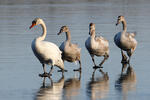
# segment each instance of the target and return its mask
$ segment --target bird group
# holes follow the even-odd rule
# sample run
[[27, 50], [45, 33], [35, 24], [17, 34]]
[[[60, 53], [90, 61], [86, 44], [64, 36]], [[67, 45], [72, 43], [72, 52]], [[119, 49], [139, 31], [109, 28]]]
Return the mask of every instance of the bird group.
[[[67, 26], [63, 26], [61, 27], [59, 32], [58, 35], [65, 32], [66, 34], [66, 39], [59, 47], [53, 43], [52, 42], [44, 41], [45, 37], [46, 37], [47, 31], [46, 26], [43, 20], [39, 18], [35, 18], [32, 22], [32, 26], [31, 24], [30, 29], [35, 26], [39, 25], [41, 26], [43, 31], [42, 35], [38, 37], [33, 40], [31, 46], [34, 54], [39, 60], [43, 67], [43, 68], [44, 73], [39, 75], [41, 76], [50, 76], [52, 75], [53, 67], [56, 66], [59, 68], [63, 76], [65, 71], [64, 66], [64, 61], [73, 62], [79, 61], [79, 67], [78, 69], [74, 69], [74, 71], [80, 71], [81, 73], [81, 63], [80, 54], [81, 48], [79, 48], [77, 44], [75, 44], [71, 43], [71, 36], [69, 28]], [[90, 35], [85, 42], [85, 46], [89, 53], [91, 57], [94, 64], [94, 67], [92, 68], [102, 68], [103, 63], [109, 58], [109, 42], [104, 37], [100, 36], [96, 36], [95, 28], [95, 24], [94, 23], [90, 23], [89, 26], [89, 35]], [[123, 29], [122, 31], [117, 33], [114, 37], [114, 41], [118, 48], [119, 47], [120, 48], [122, 56], [122, 63], [130, 63], [130, 59], [137, 46], [137, 42], [135, 38], [134, 38], [136, 34], [127, 32], [127, 27], [126, 22], [124, 16], [118, 16], [117, 22], [116, 25], [120, 24], [122, 21]], [[103, 56], [104, 58], [99, 65], [96, 65], [94, 58], [94, 56]], [[49, 73], [46, 72], [45, 64], [51, 65], [51, 67]], [[124, 51], [126, 51], [129, 58], [127, 59], [127, 58], [123, 52]]]

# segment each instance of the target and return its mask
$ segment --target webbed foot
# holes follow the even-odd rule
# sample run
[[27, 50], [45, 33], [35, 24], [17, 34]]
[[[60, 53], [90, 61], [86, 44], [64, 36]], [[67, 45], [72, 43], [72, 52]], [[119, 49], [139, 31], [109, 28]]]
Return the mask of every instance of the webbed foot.
[[81, 68], [77, 68], [79, 69], [75, 69], [72, 71], [80, 71], [81, 73]]
[[58, 72], [67, 72], [69, 70], [58, 70]]
[[93, 69], [102, 68], [104, 67], [101, 66], [93, 66]]
[[44, 72], [46, 73], [40, 74], [38, 75], [41, 77], [49, 77], [53, 75], [48, 73]]

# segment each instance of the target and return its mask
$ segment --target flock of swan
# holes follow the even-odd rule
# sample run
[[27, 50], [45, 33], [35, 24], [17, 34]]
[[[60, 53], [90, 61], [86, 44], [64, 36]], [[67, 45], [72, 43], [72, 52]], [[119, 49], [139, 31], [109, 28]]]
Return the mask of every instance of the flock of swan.
[[[78, 61], [79, 63], [79, 67], [78, 69], [74, 69], [74, 71], [81, 71], [82, 67], [81, 66], [80, 54], [81, 48], [79, 48], [77, 44], [75, 44], [71, 43], [71, 35], [68, 27], [67, 26], [63, 26], [61, 27], [59, 32], [58, 35], [65, 32], [66, 34], [66, 39], [59, 47], [53, 43], [52, 42], [44, 41], [45, 37], [46, 37], [47, 31], [46, 26], [43, 20], [39, 18], [35, 18], [32, 22], [32, 26], [31, 24], [30, 29], [35, 26], [39, 25], [41, 26], [43, 31], [42, 35], [38, 37], [33, 40], [31, 46], [34, 54], [39, 60], [43, 67], [43, 69], [44, 73], [40, 75], [43, 76], [50, 76], [52, 75], [53, 67], [56, 66], [61, 69], [62, 74], [63, 76], [65, 71], [64, 66], [64, 61], [73, 62]], [[92, 68], [102, 68], [102, 64], [109, 58], [109, 42], [104, 37], [95, 35], [95, 25], [94, 23], [90, 23], [89, 26], [89, 35], [90, 35], [85, 42], [85, 46], [89, 53], [91, 57], [94, 64], [94, 67]], [[116, 25], [120, 24], [122, 22], [123, 27], [123, 31], [119, 32], [115, 35], [114, 40], [115, 44], [120, 48], [122, 56], [122, 63], [130, 63], [130, 59], [137, 46], [137, 42], [135, 38], [134, 38], [136, 34], [134, 33], [128, 33], [127, 31], [127, 27], [126, 22], [124, 16], [118, 16], [118, 19]], [[94, 56], [103, 56], [104, 58], [100, 64], [98, 65], [95, 64]], [[48, 74], [46, 71], [45, 64], [51, 65], [51, 68]], [[127, 58], [123, 52], [125, 50], [128, 56], [128, 61]]]

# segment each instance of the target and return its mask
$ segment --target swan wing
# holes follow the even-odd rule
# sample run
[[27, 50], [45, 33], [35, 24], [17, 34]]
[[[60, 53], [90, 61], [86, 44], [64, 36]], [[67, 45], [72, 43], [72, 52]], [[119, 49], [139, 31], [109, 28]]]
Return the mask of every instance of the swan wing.
[[45, 41], [38, 41], [37, 43], [36, 41], [35, 48], [33, 45], [32, 48], [35, 54], [39, 59], [46, 60], [51, 59], [56, 60], [61, 59], [61, 52], [58, 47], [58, 46], [53, 43]]
[[109, 46], [108, 40], [107, 40], [101, 36], [97, 36], [96, 38], [95, 36], [95, 41], [98, 42], [100, 42], [98, 43], [105, 46]]
[[76, 51], [80, 52], [81, 48], [78, 47], [78, 44], [70, 44], [70, 47]]
[[136, 32], [132, 32], [132, 33], [127, 32], [126, 34], [130, 39], [130, 37], [134, 38], [135, 37], [137, 33]]

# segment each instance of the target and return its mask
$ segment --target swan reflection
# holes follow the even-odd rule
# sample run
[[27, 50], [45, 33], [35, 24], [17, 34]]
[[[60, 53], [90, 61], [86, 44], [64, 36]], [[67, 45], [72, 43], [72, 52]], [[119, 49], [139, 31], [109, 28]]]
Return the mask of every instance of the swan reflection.
[[87, 93], [90, 98], [90, 100], [93, 100], [102, 99], [106, 97], [109, 91], [109, 77], [107, 72], [103, 72], [103, 71], [101, 68], [100, 71], [102, 75], [102, 76], [97, 78], [93, 77], [95, 76], [95, 71], [97, 70], [94, 70], [91, 81], [88, 83], [87, 89]]
[[37, 93], [35, 100], [62, 100], [62, 95], [64, 83], [64, 77], [63, 77], [56, 82], [52, 82], [54, 81], [49, 77], [49, 78], [51, 82], [51, 84], [47, 86], [45, 86], [45, 81], [46, 77], [44, 77], [43, 84], [43, 85], [39, 90]]
[[70, 100], [78, 98], [77, 97], [80, 93], [80, 85], [81, 73], [78, 74], [80, 74], [78, 78], [75, 78], [77, 77], [67, 79], [64, 84], [64, 100]]
[[128, 92], [131, 91], [135, 91], [136, 89], [136, 74], [133, 68], [133, 67], [130, 66], [130, 64], [128, 64], [128, 67], [125, 73], [123, 73], [127, 65], [124, 65], [123, 63], [122, 70], [121, 74], [115, 84], [116, 91], [117, 90], [118, 90], [120, 94], [121, 92], [123, 96], [123, 100], [126, 100], [127, 98]]

